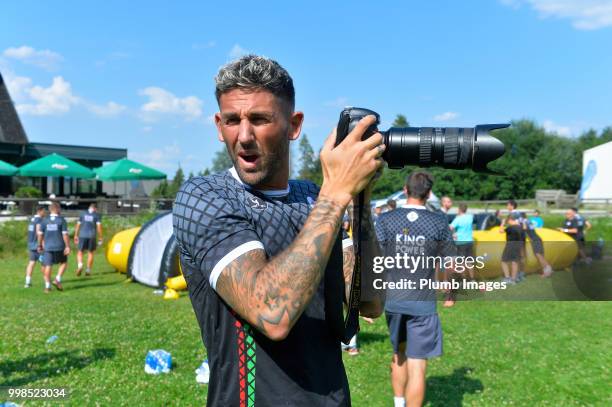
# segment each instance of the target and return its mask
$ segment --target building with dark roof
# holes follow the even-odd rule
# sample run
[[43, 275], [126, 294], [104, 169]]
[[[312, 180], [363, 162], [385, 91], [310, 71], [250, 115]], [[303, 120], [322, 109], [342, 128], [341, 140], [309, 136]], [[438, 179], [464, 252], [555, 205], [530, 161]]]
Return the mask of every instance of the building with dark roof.
[[[93, 168], [101, 166], [103, 162], [112, 161], [127, 157], [127, 149], [69, 145], [64, 144], [34, 143], [30, 142], [20, 120], [3, 78], [0, 72], [0, 160], [19, 166], [51, 153], [57, 153], [88, 167]], [[55, 178], [51, 177], [41, 178], [21, 179], [21, 177], [0, 177], [0, 196], [6, 196], [12, 194], [20, 185], [31, 184], [41, 189], [44, 194], [69, 195], [94, 195], [102, 193], [102, 183], [98, 181]]]

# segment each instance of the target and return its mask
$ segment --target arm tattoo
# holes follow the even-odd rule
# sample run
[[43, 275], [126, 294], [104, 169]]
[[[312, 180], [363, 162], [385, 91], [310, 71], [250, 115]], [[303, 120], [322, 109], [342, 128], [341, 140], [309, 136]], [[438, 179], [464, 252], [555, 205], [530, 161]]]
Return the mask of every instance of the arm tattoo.
[[348, 304], [348, 300], [350, 297], [350, 290], [354, 268], [355, 256], [354, 251], [354, 247], [351, 245], [343, 250], [343, 271], [345, 287], [345, 294], [344, 301], [347, 306]]
[[241, 256], [225, 268], [218, 278], [216, 290], [228, 305], [242, 317], [267, 335], [280, 326], [289, 329], [293, 326], [311, 300], [318, 286], [326, 266], [340, 227], [343, 211], [341, 206], [323, 197], [319, 197], [303, 228], [291, 245], [285, 250], [268, 261], [263, 250], [253, 250]]

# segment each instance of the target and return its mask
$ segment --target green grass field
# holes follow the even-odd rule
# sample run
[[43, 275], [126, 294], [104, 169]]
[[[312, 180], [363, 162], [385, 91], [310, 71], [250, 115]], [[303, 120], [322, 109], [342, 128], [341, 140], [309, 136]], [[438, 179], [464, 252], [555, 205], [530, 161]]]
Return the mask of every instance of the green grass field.
[[[196, 384], [194, 371], [206, 355], [188, 297], [184, 293], [178, 301], [167, 301], [153, 294], [153, 289], [134, 283], [124, 283], [125, 276], [114, 272], [99, 252], [94, 275], [89, 278], [74, 276], [74, 256], [64, 280], [65, 291], [43, 295], [41, 270], [34, 271], [34, 288], [22, 289], [24, 260], [15, 256], [2, 261], [0, 358], [0, 386], [54, 387], [67, 386], [72, 390], [69, 399], [52, 405], [205, 405], [206, 385]], [[608, 405], [612, 404], [610, 375], [612, 339], [612, 302], [500, 302], [467, 301], [458, 303], [453, 309], [440, 309], [444, 332], [444, 356], [431, 362], [428, 374], [427, 406], [551, 405]], [[384, 322], [380, 319], [373, 325], [364, 324], [360, 339], [362, 354], [355, 357], [344, 356], [355, 406], [390, 406], [392, 401], [389, 379], [390, 348]], [[144, 359], [148, 350], [162, 348], [172, 352], [174, 367], [170, 374], [152, 376], [144, 373]], [[53, 344], [44, 343], [53, 334], [60, 338]], [[39, 405], [43, 403], [29, 401], [24, 405]]]

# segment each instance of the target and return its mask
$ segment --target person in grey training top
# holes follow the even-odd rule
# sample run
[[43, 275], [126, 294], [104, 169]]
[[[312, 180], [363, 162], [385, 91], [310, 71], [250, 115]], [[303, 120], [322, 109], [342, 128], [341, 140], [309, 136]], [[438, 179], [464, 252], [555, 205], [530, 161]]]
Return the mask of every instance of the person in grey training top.
[[44, 219], [41, 223], [38, 230], [38, 251], [43, 253], [43, 268], [45, 283], [45, 293], [51, 292], [51, 284], [50, 280], [52, 265], [59, 264], [58, 272], [52, 284], [60, 291], [64, 291], [61, 282], [61, 278], [67, 266], [67, 257], [70, 252], [67, 224], [66, 220], [60, 215], [60, 205], [56, 202], [49, 204], [49, 216]]
[[[456, 251], [446, 217], [443, 213], [427, 211], [425, 204], [433, 185], [433, 178], [428, 172], [417, 170], [409, 174], [404, 187], [407, 197], [407, 205], [381, 215], [376, 225], [377, 237], [382, 246], [385, 260], [405, 255], [403, 266], [395, 264], [386, 271], [389, 284], [386, 295], [385, 313], [393, 351], [391, 367], [391, 379], [394, 396], [394, 407], [422, 406], [425, 394], [427, 360], [442, 355], [442, 329], [436, 308], [435, 271], [441, 259], [449, 260], [456, 255]], [[406, 268], [405, 264], [412, 264], [416, 268]]]
[[95, 203], [91, 203], [87, 211], [81, 214], [75, 228], [74, 243], [78, 246], [77, 257], [77, 268], [76, 275], [80, 277], [83, 267], [83, 252], [87, 250], [87, 266], [85, 275], [90, 276], [94, 258], [94, 254], [98, 244], [101, 245], [103, 241], [102, 233], [101, 216], [97, 212], [97, 208]]
[[40, 254], [37, 249], [38, 247], [38, 238], [37, 234], [39, 227], [39, 225], [43, 220], [45, 216], [45, 208], [42, 206], [38, 206], [35, 215], [30, 220], [28, 227], [27, 243], [29, 255], [29, 260], [26, 269], [25, 288], [31, 288], [31, 278], [36, 262], [39, 260]]

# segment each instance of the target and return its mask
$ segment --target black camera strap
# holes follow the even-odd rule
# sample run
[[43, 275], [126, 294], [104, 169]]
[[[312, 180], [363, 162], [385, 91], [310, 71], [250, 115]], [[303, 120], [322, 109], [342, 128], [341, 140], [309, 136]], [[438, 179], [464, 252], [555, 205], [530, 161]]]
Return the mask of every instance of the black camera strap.
[[348, 343], [353, 336], [359, 332], [359, 308], [361, 297], [361, 246], [362, 224], [362, 215], [364, 207], [364, 192], [358, 194], [358, 206], [353, 208], [353, 214], [352, 225], [353, 231], [352, 236], [355, 261], [354, 262], [353, 273], [351, 281], [349, 296], [347, 300], [348, 304], [348, 309], [344, 324], [344, 342]]

